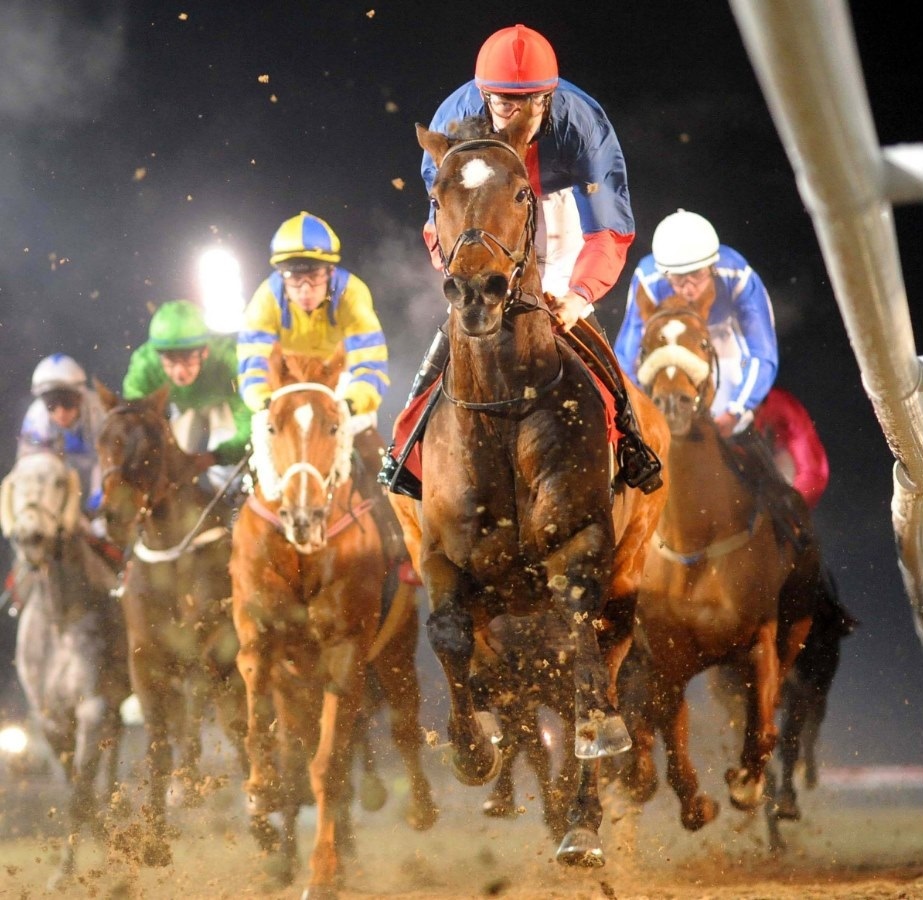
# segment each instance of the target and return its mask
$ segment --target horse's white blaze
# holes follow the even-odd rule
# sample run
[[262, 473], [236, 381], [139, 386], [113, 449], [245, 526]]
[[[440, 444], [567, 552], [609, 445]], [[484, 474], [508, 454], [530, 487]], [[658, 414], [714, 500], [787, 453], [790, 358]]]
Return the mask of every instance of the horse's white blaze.
[[464, 164], [461, 169], [462, 181], [463, 187], [470, 190], [479, 188], [491, 178], [495, 173], [494, 169], [489, 166], [482, 158], [474, 158]]
[[661, 334], [669, 344], [676, 344], [679, 338], [687, 329], [686, 324], [677, 318], [668, 322], [661, 331]]
[[[314, 409], [311, 404], [306, 403], [297, 408], [294, 413], [294, 419], [298, 427], [303, 448], [302, 458], [307, 460], [307, 443], [310, 435], [310, 431], [314, 418]], [[310, 484], [310, 474], [306, 471], [301, 471], [298, 476], [297, 505], [305, 509], [309, 504], [310, 496], [309, 490]]]

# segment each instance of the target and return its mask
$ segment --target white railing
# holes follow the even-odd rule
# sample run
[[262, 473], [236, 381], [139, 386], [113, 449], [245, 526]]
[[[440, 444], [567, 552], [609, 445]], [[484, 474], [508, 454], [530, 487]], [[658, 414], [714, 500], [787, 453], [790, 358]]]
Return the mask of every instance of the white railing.
[[892, 514], [898, 562], [919, 637], [923, 642], [923, 402], [920, 395], [923, 370], [915, 349], [893, 220], [893, 203], [923, 202], [923, 145], [879, 147], [846, 0], [729, 0], [744, 43], [796, 177], [798, 189], [812, 219], [844, 323], [862, 374], [863, 383], [895, 460]]

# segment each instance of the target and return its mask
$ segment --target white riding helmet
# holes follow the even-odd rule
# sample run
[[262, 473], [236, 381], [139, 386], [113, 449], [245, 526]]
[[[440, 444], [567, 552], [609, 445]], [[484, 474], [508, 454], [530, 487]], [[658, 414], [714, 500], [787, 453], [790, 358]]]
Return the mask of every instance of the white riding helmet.
[[84, 369], [71, 357], [60, 353], [56, 353], [41, 360], [34, 370], [31, 385], [31, 393], [37, 397], [42, 395], [51, 390], [60, 389], [74, 390], [82, 393], [86, 387], [87, 379]]
[[717, 261], [719, 254], [719, 241], [716, 231], [709, 221], [700, 215], [681, 209], [663, 219], [655, 229], [652, 241], [652, 249], [655, 262], [660, 271], [678, 275], [698, 270], [712, 265]]

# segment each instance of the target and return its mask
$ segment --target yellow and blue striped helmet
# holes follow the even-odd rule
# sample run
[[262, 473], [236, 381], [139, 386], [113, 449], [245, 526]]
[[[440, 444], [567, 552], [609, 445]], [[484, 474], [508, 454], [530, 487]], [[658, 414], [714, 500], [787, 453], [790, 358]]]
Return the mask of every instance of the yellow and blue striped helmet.
[[270, 246], [270, 264], [277, 267], [286, 262], [297, 259], [314, 260], [327, 263], [336, 263], [340, 261], [340, 240], [325, 220], [303, 211], [298, 215], [286, 220], [278, 229], [272, 239]]

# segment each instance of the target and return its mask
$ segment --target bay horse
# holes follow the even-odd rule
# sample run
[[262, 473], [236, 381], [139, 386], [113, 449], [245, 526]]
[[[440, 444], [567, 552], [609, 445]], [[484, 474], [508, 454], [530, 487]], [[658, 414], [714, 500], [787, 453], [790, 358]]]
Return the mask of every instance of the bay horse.
[[[617, 709], [616, 673], [630, 645], [637, 588], [649, 542], [666, 492], [629, 489], [618, 473], [609, 441], [610, 414], [605, 395], [574, 348], [558, 334], [558, 322], [543, 296], [534, 244], [537, 201], [524, 162], [528, 141], [526, 117], [520, 116], [496, 136], [452, 137], [417, 126], [417, 140], [439, 166], [431, 194], [449, 304], [449, 360], [422, 439], [423, 494], [420, 511], [391, 496], [409, 543], [419, 543], [418, 568], [433, 607], [427, 626], [430, 642], [446, 676], [450, 700], [448, 729], [454, 773], [466, 785], [484, 784], [497, 774], [499, 753], [477, 717], [468, 680], [477, 631], [499, 614], [527, 615], [552, 607], [574, 639], [575, 754], [582, 759], [580, 780], [557, 857], [562, 864], [596, 866], [605, 862], [598, 834], [602, 814], [597, 791], [598, 758], [623, 752], [631, 742]], [[661, 415], [640, 391], [630, 385], [631, 400], [648, 444], [661, 456], [670, 436]]]
[[[681, 825], [694, 831], [714, 819], [719, 804], [701, 791], [689, 753], [686, 685], [697, 674], [719, 664], [736, 668], [747, 687], [745, 727], [739, 764], [726, 772], [731, 802], [738, 809], [751, 810], [762, 801], [765, 767], [778, 738], [775, 718], [781, 687], [807, 637], [814, 609], [824, 591], [819, 547], [813, 537], [801, 551], [777, 532], [757, 493], [740, 477], [730, 449], [709, 413], [715, 388], [716, 358], [706, 323], [713, 290], [694, 305], [673, 296], [656, 305], [641, 291], [638, 304], [645, 326], [637, 378], [665, 416], [672, 433], [669, 455], [670, 484], [666, 503], [646, 562], [637, 607], [638, 629], [634, 650], [645, 658], [648, 696], [635, 706], [630, 727], [635, 744], [625, 777], [633, 797], [642, 802], [652, 795], [658, 782], [651, 751], [656, 730], [661, 732], [666, 748], [668, 781], [679, 798]], [[791, 490], [802, 523], [809, 523], [808, 506], [779, 477], [779, 490]]]
[[230, 609], [231, 506], [201, 488], [193, 458], [178, 447], [166, 415], [169, 385], [142, 399], [124, 401], [98, 381], [96, 387], [107, 413], [96, 441], [102, 473], [102, 506], [110, 539], [130, 550], [120, 594], [127, 629], [131, 683], [142, 710], [147, 739], [148, 797], [143, 809], [149, 826], [139, 856], [144, 865], [168, 865], [172, 854], [165, 839], [167, 786], [173, 799], [191, 807], [201, 802], [204, 782], [199, 768], [203, 725], [213, 708], [244, 772], [245, 694], [235, 663], [238, 646]]
[[[419, 755], [424, 736], [418, 719], [420, 696], [414, 658], [417, 633], [413, 587], [403, 582], [379, 631], [387, 567], [382, 540], [370, 511], [372, 501], [360, 498], [352, 477], [353, 436], [348, 405], [334, 390], [346, 360], [342, 349], [329, 360], [282, 353], [278, 343], [270, 354], [267, 381], [272, 391], [266, 413], [254, 416], [252, 440], [257, 481], [234, 526], [231, 566], [234, 622], [241, 646], [236, 659], [247, 690], [249, 778], [244, 782], [255, 833], [267, 850], [275, 850], [274, 871], [283, 883], [292, 881], [296, 854], [296, 818], [300, 807], [312, 794], [317, 806], [317, 823], [306, 897], [323, 898], [335, 896], [334, 882], [347, 833], [354, 726], [364, 703], [366, 674], [370, 658], [392, 716], [391, 731], [411, 781], [411, 805], [407, 818], [416, 828], [429, 828], [437, 815]], [[273, 835], [266, 816], [277, 811], [282, 813], [282, 835]]]
[[14, 549], [20, 581], [17, 589], [23, 600], [17, 631], [15, 667], [31, 712], [64, 772], [71, 791], [66, 807], [70, 839], [64, 843], [62, 859], [48, 886], [54, 889], [76, 873], [76, 844], [85, 825], [97, 839], [106, 835], [95, 783], [104, 756], [108, 759], [105, 771], [106, 804], [114, 798], [122, 724], [120, 705], [130, 694], [124, 621], [116, 600], [111, 595], [117, 577], [91, 546], [80, 525], [81, 489], [79, 475], [54, 453], [42, 451], [21, 457], [0, 485], [0, 527]]

